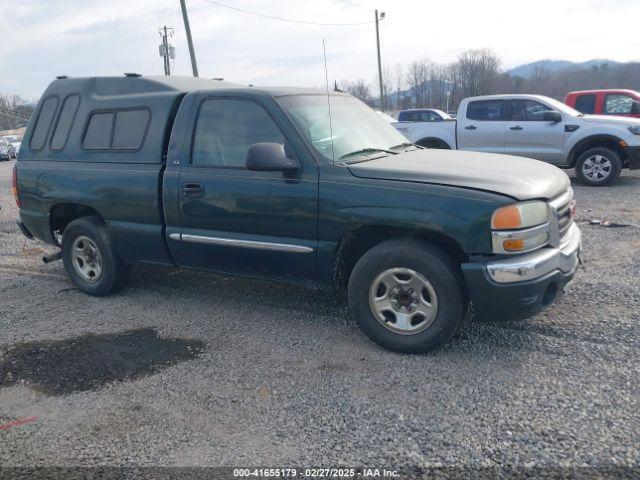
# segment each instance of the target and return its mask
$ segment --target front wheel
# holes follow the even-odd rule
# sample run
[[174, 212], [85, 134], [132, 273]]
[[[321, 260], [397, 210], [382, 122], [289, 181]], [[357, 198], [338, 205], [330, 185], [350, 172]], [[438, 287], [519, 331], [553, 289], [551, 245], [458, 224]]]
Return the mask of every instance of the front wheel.
[[68, 274], [78, 289], [88, 294], [96, 296], [103, 296], [115, 291], [124, 286], [128, 278], [129, 267], [120, 259], [112, 245], [110, 236], [103, 222], [97, 217], [90, 216], [78, 219], [71, 222], [64, 230], [62, 240], [62, 254], [64, 266]]
[[414, 240], [389, 240], [373, 248], [358, 261], [350, 277], [348, 291], [350, 309], [361, 330], [372, 340], [388, 350], [406, 353], [424, 353], [435, 349], [447, 342], [456, 332], [461, 324], [464, 312], [464, 299], [462, 294], [459, 267], [440, 249], [428, 243]]
[[602, 147], [595, 147], [583, 152], [578, 158], [576, 162], [575, 169], [577, 175], [581, 182], [590, 186], [605, 186], [615, 181], [620, 175], [622, 167], [622, 162], [619, 155], [614, 151], [608, 148]]

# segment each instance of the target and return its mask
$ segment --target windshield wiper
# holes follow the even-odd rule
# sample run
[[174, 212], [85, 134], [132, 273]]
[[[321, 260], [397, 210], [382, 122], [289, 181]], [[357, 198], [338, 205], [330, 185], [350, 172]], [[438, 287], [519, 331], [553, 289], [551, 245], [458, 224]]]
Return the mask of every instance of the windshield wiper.
[[409, 142], [406, 142], [390, 147], [391, 151], [392, 150], [409, 147], [414, 147], [419, 148], [419, 146], [413, 143]]
[[390, 150], [378, 148], [368, 147], [369, 148], [365, 148], [354, 151], [341, 156], [340, 159], [341, 160], [347, 157], [360, 154], [370, 153], [383, 152], [395, 155], [396, 154], [398, 154], [398, 152]]

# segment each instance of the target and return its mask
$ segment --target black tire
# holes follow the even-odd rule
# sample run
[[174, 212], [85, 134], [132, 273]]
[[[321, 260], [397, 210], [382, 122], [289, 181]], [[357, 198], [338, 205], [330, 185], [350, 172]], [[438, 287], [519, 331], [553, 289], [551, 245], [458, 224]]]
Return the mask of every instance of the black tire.
[[[374, 342], [389, 350], [405, 353], [424, 353], [434, 350], [449, 341], [458, 330], [464, 317], [465, 305], [461, 275], [459, 267], [450, 257], [437, 247], [427, 242], [408, 239], [386, 241], [376, 246], [366, 253], [357, 263], [350, 277], [348, 289], [349, 305], [352, 313], [361, 330]], [[435, 292], [437, 304], [436, 314], [431, 323], [425, 322], [426, 328], [416, 333], [407, 334], [397, 333], [384, 326], [377, 317], [370, 305], [370, 290], [380, 274], [396, 267], [412, 270], [427, 279]]]
[[[120, 258], [113, 247], [110, 236], [100, 217], [89, 216], [74, 220], [64, 230], [62, 240], [62, 256], [65, 270], [78, 289], [90, 295], [97, 296], [104, 296], [116, 291], [124, 286], [128, 280], [129, 268]], [[82, 237], [87, 238], [91, 241], [99, 253], [100, 259], [101, 273], [94, 281], [89, 281], [82, 277], [75, 266], [72, 251], [77, 240]]]
[[[589, 186], [605, 186], [610, 184], [619, 178], [622, 168], [622, 162], [618, 153], [606, 147], [595, 147], [587, 150], [580, 155], [577, 160], [575, 166], [575, 171], [577, 176], [582, 183]], [[598, 156], [604, 158], [610, 165], [606, 176], [602, 178], [589, 178], [584, 170], [588, 168], [587, 162], [591, 159]]]

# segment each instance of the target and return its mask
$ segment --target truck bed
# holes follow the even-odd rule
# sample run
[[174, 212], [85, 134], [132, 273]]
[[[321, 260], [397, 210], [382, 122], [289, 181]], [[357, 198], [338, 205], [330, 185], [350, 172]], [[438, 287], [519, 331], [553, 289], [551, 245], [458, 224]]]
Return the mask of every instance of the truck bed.
[[53, 169], [51, 162], [39, 161], [20, 162], [19, 174], [22, 200], [21, 219], [26, 226], [36, 237], [47, 238], [51, 242], [55, 241], [51, 234], [49, 212], [65, 204], [83, 204], [95, 209], [104, 219], [119, 254], [124, 260], [158, 264], [172, 264], [163, 234], [164, 228], [158, 187], [165, 164], [108, 163], [104, 162], [89, 163], [85, 162], [58, 162]]

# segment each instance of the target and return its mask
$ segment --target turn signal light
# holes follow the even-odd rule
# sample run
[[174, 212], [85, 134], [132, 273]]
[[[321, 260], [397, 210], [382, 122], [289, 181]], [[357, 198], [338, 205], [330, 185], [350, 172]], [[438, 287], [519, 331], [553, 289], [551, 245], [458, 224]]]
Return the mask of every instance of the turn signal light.
[[523, 239], [509, 239], [511, 240], [506, 240], [503, 242], [503, 246], [505, 250], [510, 251], [520, 251], [524, 250], [525, 246], [525, 243]]
[[516, 205], [511, 205], [499, 209], [494, 213], [492, 221], [493, 228], [498, 229], [520, 228], [522, 221], [520, 211]]

